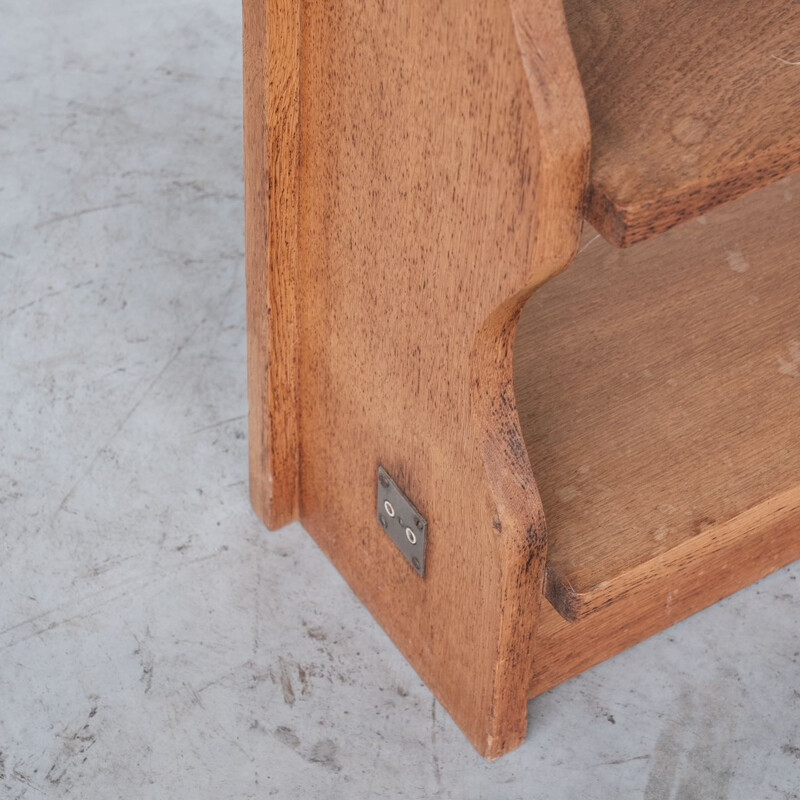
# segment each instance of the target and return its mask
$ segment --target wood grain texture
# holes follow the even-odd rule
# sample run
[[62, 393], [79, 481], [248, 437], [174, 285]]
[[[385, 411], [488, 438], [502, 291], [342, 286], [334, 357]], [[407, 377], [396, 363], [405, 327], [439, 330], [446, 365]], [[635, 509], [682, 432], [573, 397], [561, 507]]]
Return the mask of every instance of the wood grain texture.
[[[663, 554], [649, 563], [636, 582], [629, 583], [625, 592], [595, 613], [573, 622], [567, 621], [548, 603], [542, 605], [536, 637], [536, 656], [530, 693], [534, 697], [716, 602], [798, 558], [798, 542], [800, 527], [800, 493], [795, 489], [770, 500], [704, 539], [702, 547], [696, 547], [689, 541]], [[669, 587], [661, 577], [665, 574], [672, 576]]]
[[539, 290], [523, 311], [515, 352], [515, 384], [522, 425], [548, 522], [547, 597], [568, 620], [598, 612], [629, 594], [649, 594], [679, 605], [686, 597], [684, 571], [703, 578], [693, 591], [715, 598], [723, 585], [732, 591], [800, 557], [800, 528], [771, 546], [768, 533], [788, 515], [798, 516], [796, 500], [800, 495], [800, 454], [794, 436], [800, 414], [800, 274], [796, 244], [800, 231], [800, 180], [788, 179], [716, 211], [707, 218], [626, 251], [619, 251], [590, 231], [574, 266]]
[[800, 61], [800, 6], [797, 2], [720, 0], [698, 3], [687, 0], [647, 0], [635, 3], [619, 0], [565, 0], [567, 16], [589, 108], [592, 130], [592, 166], [587, 219], [611, 241], [623, 247], [656, 234], [800, 168], [800, 69], [795, 62]]
[[247, 274], [248, 371], [250, 452], [250, 490], [253, 507], [269, 527], [275, 528], [296, 519], [298, 511], [299, 445], [297, 390], [297, 366], [296, 293], [299, 132], [299, 10], [295, 0], [243, 0], [246, 264]]
[[[798, 279], [791, 244], [797, 233], [796, 185], [789, 180], [625, 254], [589, 238], [573, 269], [556, 278], [576, 254], [589, 177], [589, 118], [560, 0], [475, 4], [438, 0], [389, 7], [355, 0], [294, 2], [245, 0], [248, 296], [253, 505], [272, 528], [297, 516], [481, 753], [496, 758], [524, 741], [529, 698], [798, 557], [800, 463], [788, 439], [799, 409]], [[642, 204], [650, 222], [625, 217], [624, 244], [675, 224], [679, 195], [682, 219], [775, 177], [785, 167], [732, 174], [729, 165], [754, 164], [765, 150], [773, 167], [785, 151], [751, 132], [760, 149], [749, 158], [746, 144], [726, 151], [715, 137], [728, 118], [673, 152], [690, 156], [676, 172], [678, 189], [659, 194], [660, 211]], [[381, 463], [429, 521], [426, 578], [419, 578], [375, 520], [376, 472]], [[700, 176], [688, 191], [683, 168], [691, 161]], [[624, 156], [618, 175], [634, 176], [637, 162]], [[660, 145], [642, 145], [648, 156], [669, 155]], [[655, 120], [637, 108], [644, 130]]]
[[[588, 122], [560, 3], [464, 5], [456, 0], [388, 5], [310, 0], [301, 6], [301, 153], [298, 282], [300, 349], [300, 515], [304, 524], [481, 753], [493, 758], [520, 744], [525, 735], [535, 627], [542, 590], [545, 545], [540, 506], [519, 428], [512, 388], [512, 349], [519, 310], [533, 288], [567, 265], [577, 245], [588, 162]], [[376, 468], [382, 463], [430, 522], [426, 578], [418, 578], [375, 520]]]

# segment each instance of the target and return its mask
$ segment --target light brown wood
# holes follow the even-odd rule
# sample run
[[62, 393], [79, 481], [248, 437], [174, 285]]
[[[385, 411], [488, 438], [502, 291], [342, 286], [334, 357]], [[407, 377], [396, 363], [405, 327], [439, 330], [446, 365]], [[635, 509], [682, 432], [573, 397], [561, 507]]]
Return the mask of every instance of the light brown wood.
[[270, 527], [279, 527], [297, 518], [298, 511], [299, 437], [298, 433], [296, 295], [299, 132], [299, 8], [295, 0], [245, 0], [243, 4], [245, 184], [250, 458], [250, 492], [254, 508]]
[[[560, 2], [465, 4], [456, 0], [391, 5], [311, 0], [298, 6], [300, 39], [299, 142], [297, 253], [291, 252], [292, 233], [281, 235], [291, 219], [292, 177], [279, 146], [270, 145], [267, 254], [278, 237], [286, 257], [264, 258], [262, 239], [251, 262], [251, 343], [258, 366], [271, 363], [264, 349], [274, 345], [273, 328], [284, 323], [260, 299], [265, 280], [267, 303], [276, 299], [275, 281], [288, 280], [297, 300], [298, 417], [274, 380], [255, 392], [255, 471], [262, 469], [263, 452], [274, 452], [281, 412], [299, 427], [299, 511], [301, 520], [482, 754], [493, 758], [522, 743], [527, 725], [527, 697], [533, 670], [533, 642], [543, 585], [545, 544], [540, 503], [519, 428], [512, 390], [512, 348], [519, 311], [531, 290], [568, 264], [577, 247], [588, 168], [588, 120]], [[377, 523], [375, 509], [377, 465], [383, 464], [430, 522], [426, 579], [418, 577]], [[290, 329], [276, 355], [288, 359], [294, 337]], [[277, 131], [291, 153], [295, 139], [290, 130]], [[274, 525], [276, 497], [271, 507], [255, 506]], [[288, 49], [286, 65], [292, 60], [292, 36], [277, 34]], [[285, 196], [274, 168], [290, 177]], [[245, 26], [258, 8], [247, 0]], [[264, 180], [248, 168], [248, 181]], [[282, 446], [287, 470], [293, 463]]]
[[[548, 602], [542, 606], [536, 638], [534, 672], [529, 695], [534, 697], [714, 603], [798, 558], [798, 539], [800, 535], [800, 492], [793, 490], [763, 504], [729, 525], [735, 533], [721, 526], [716, 535], [705, 539], [701, 547], [695, 547], [690, 540], [649, 562], [637, 582], [629, 585], [624, 593], [595, 613], [573, 622], [566, 621]], [[673, 577], [669, 588], [663, 578], [664, 573]]]
[[588, 218], [610, 241], [626, 247], [800, 168], [800, 47], [800, 3], [775, 0], [754, 3], [747, 0], [643, 0], [566, 0], [565, 6], [590, 113], [593, 143]]
[[[800, 450], [795, 439], [800, 412], [800, 280], [796, 243], [800, 235], [800, 180], [788, 179], [629, 251], [618, 251], [591, 231], [584, 238], [583, 249], [571, 268], [539, 290], [523, 311], [515, 352], [515, 385], [522, 427], [544, 506], [548, 532], [548, 598], [568, 620], [601, 610], [642, 586], [668, 603], [681, 603], [681, 573], [686, 570], [703, 578], [696, 590], [717, 596], [720, 570], [736, 569], [729, 585], [739, 588], [800, 556], [800, 531], [782, 541], [782, 553], [769, 546], [767, 532], [799, 507], [788, 500], [800, 497]], [[744, 558], [746, 545], [762, 539], [767, 541]]]
[[[561, 0], [463, 4], [460, 0], [368, 5], [358, 0], [244, 0], [248, 314], [252, 492], [254, 507], [271, 528], [298, 517], [480, 752], [493, 759], [524, 741], [528, 699], [800, 556], [800, 457], [792, 442], [800, 405], [800, 276], [793, 244], [798, 235], [798, 182], [786, 180], [626, 253], [588, 234], [571, 270], [589, 187], [589, 119]], [[705, 121], [686, 89], [650, 90], [679, 67], [659, 68], [636, 43], [627, 43], [630, 64], [657, 83], [637, 87], [634, 128], [614, 128], [613, 116], [597, 117], [592, 212], [607, 234], [624, 245], [776, 177], [795, 163], [786, 133], [785, 83], [773, 88], [775, 118], [721, 144], [732, 117], [724, 115], [696, 141], [677, 117], [680, 147], [658, 138], [656, 105]], [[406, 561], [376, 520], [377, 466], [384, 466], [428, 521], [427, 571], [423, 580]], [[696, 23], [677, 22], [674, 31], [718, 94], [736, 70], [707, 53], [711, 39], [696, 22], [709, 12], [677, 2], [648, 8], [651, 33], [683, 9]], [[612, 28], [630, 32], [643, 20], [615, 1], [607, 6], [585, 4], [585, 21], [570, 4], [576, 48], [584, 56], [580, 26], [611, 40]], [[599, 212], [597, 187], [605, 169], [620, 187], [645, 188], [657, 206], [632, 198], [634, 215]], [[609, 48], [582, 66], [590, 98], [597, 103], [601, 67], [629, 103], [635, 103]], [[794, 24], [797, 11], [777, 8], [771, 17], [758, 8], [753, 32], [768, 36], [775, 18]], [[623, 134], [633, 136], [631, 148], [603, 161], [604, 147]], [[748, 76], [759, 55], [753, 46], [740, 57]], [[651, 159], [648, 172], [632, 157], [636, 144]], [[669, 158], [683, 155], [683, 166], [670, 171]], [[741, 79], [737, 91], [752, 92], [751, 80]], [[730, 7], [741, 24], [743, 4]]]

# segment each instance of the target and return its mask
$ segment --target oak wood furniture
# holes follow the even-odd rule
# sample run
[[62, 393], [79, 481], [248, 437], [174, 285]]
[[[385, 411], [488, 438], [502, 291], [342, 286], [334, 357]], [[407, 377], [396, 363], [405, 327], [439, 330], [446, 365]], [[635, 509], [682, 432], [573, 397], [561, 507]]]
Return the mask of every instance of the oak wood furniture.
[[800, 3], [672, 0], [540, 0], [369, 2], [350, 0], [244, 0], [247, 267], [252, 501], [271, 529], [299, 518], [483, 756], [496, 757], [521, 744], [527, 732], [527, 700], [800, 557], [800, 181], [788, 177], [800, 164]]

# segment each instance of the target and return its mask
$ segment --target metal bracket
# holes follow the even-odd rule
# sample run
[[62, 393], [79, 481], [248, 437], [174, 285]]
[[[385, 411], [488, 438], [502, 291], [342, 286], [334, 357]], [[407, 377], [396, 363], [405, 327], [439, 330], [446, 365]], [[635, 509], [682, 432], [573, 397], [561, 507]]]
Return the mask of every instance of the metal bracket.
[[407, 560], [422, 578], [425, 573], [425, 558], [427, 538], [427, 521], [403, 492], [384, 468], [379, 465], [378, 470], [377, 499], [377, 512], [378, 522], [390, 537]]

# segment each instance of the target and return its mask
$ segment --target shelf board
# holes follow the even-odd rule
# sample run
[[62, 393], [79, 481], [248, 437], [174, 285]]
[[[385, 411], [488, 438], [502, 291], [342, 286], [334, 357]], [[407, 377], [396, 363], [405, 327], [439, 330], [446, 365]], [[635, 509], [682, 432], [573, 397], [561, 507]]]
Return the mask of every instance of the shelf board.
[[[702, 570], [709, 586], [727, 569], [730, 592], [800, 557], [800, 528], [773, 540], [769, 528], [800, 507], [800, 204], [800, 177], [788, 178], [631, 250], [618, 250], [589, 230], [574, 265], [536, 292], [523, 311], [515, 351], [515, 387], [523, 433], [543, 503], [548, 530], [547, 596], [566, 619], [576, 620], [612, 603], [644, 580], [669, 599], [684, 570]], [[742, 546], [749, 536], [764, 536], [759, 545]], [[746, 563], [737, 564], [737, 552], [747, 552]]]
[[565, 0], [566, 12], [590, 114], [593, 142], [587, 218], [610, 242], [626, 247], [800, 169], [800, 33], [800, 3], [780, 0], [709, 0], [700, 4], [691, 0], [646, 0], [634, 3], [623, 0]]

